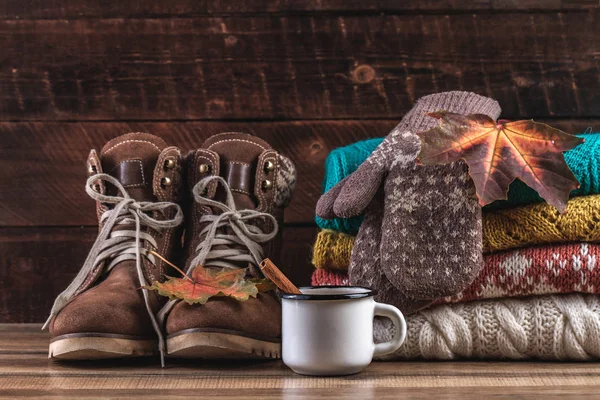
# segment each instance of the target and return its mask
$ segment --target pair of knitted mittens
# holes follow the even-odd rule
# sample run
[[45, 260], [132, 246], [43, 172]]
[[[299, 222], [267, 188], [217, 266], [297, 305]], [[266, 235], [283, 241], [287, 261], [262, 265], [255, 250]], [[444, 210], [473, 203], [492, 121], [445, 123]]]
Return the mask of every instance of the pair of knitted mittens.
[[461, 161], [445, 165], [421, 166], [416, 161], [420, 148], [420, 141], [416, 133], [430, 129], [438, 122], [424, 113], [442, 110], [464, 114], [484, 114], [496, 120], [501, 110], [495, 100], [468, 92], [454, 91], [422, 97], [402, 120], [358, 169], [322, 196], [317, 205], [317, 215], [323, 219], [344, 218], [365, 214], [353, 248], [349, 273], [351, 284], [369, 286], [379, 290], [379, 300], [393, 304], [408, 314], [430, 305], [435, 299], [455, 294], [472, 282], [482, 265], [482, 232], [481, 209], [475, 196], [475, 189], [465, 163]]

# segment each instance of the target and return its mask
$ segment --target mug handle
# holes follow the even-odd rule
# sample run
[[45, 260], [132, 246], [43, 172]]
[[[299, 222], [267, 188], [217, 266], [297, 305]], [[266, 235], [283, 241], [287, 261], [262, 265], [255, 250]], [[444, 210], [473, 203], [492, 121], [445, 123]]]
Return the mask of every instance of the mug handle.
[[405, 320], [401, 311], [397, 308], [391, 305], [375, 302], [374, 315], [385, 317], [391, 319], [396, 328], [394, 337], [388, 342], [375, 344], [374, 352], [374, 356], [378, 356], [392, 353], [399, 349], [405, 339], [407, 329]]

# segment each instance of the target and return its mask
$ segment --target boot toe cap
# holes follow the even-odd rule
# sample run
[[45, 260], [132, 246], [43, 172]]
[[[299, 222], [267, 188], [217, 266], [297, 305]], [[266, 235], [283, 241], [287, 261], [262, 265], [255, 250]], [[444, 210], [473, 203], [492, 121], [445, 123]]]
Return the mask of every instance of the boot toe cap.
[[50, 325], [50, 333], [52, 337], [70, 334], [85, 333], [99, 333], [140, 337], [146, 337], [155, 336], [150, 319], [142, 299], [137, 295], [131, 295], [126, 298], [118, 298], [119, 296], [104, 296], [94, 288], [77, 296], [69, 303], [55, 316]]
[[257, 298], [251, 298], [243, 303], [233, 299], [224, 297], [212, 298], [205, 305], [195, 304], [191, 305], [182, 301], [177, 304], [169, 314], [166, 324], [167, 335], [172, 335], [186, 330], [193, 329], [203, 330], [203, 329], [231, 331], [277, 339], [281, 337], [281, 305], [273, 293], [260, 293]]

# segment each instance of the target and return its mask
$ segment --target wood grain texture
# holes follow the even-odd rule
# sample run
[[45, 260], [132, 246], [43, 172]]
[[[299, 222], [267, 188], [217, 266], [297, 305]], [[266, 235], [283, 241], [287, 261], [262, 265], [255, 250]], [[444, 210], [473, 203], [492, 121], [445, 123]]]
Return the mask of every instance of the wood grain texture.
[[[45, 321], [55, 297], [68, 285], [81, 267], [96, 236], [97, 229], [90, 227], [71, 228], [59, 227], [37, 228], [0, 228], [0, 322], [12, 323], [35, 322]], [[311, 245], [316, 235], [316, 227], [286, 227], [284, 233], [281, 269], [297, 286], [309, 285], [312, 268], [310, 261], [311, 257]]]
[[[265, 138], [273, 147], [293, 160], [298, 170], [298, 180], [294, 198], [286, 213], [286, 223], [313, 223], [315, 206], [320, 195], [326, 157], [332, 149], [371, 137], [381, 137], [387, 135], [398, 121], [382, 120], [376, 121], [244, 122], [109, 123], [0, 123], [0, 226], [90, 226], [96, 224], [93, 201], [86, 194], [84, 188], [86, 177], [85, 161], [91, 148], [100, 149], [109, 139], [128, 132], [144, 131], [160, 135], [170, 144], [180, 146], [185, 152], [199, 147], [205, 138], [217, 133], [227, 131], [242, 131]], [[600, 120], [584, 119], [580, 120], [540, 120], [571, 133], [584, 132], [589, 126], [600, 132]]]
[[529, 12], [533, 10], [577, 10], [595, 8], [600, 8], [598, 2], [594, 0], [470, 0], [430, 0], [408, 1], [386, 0], [313, 0], [309, 1], [287, 0], [258, 0], [242, 2], [235, 2], [220, 0], [182, 0], [172, 2], [144, 0], [127, 1], [117, 0], [55, 0], [50, 2], [42, 0], [6, 0], [0, 6], [0, 19], [47, 19], [54, 18], [65, 19], [99, 17], [103, 18], [118, 17], [140, 17], [167, 18], [175, 16], [185, 17], [218, 14], [234, 15], [239, 14], [274, 13], [313, 13], [326, 12], [347, 13], [384, 12], [388, 13], [411, 12], [486, 11], [503, 10], [521, 10]]
[[193, 397], [228, 399], [289, 399], [312, 398], [378, 399], [419, 398], [462, 399], [468, 400], [493, 397], [498, 399], [569, 398], [576, 396], [598, 398], [600, 371], [598, 364], [584, 363], [479, 362], [419, 362], [373, 363], [361, 374], [345, 377], [307, 377], [296, 375], [280, 362], [259, 362], [213, 363], [196, 360], [169, 360], [167, 369], [160, 369], [158, 359], [153, 359], [60, 363], [47, 360], [48, 335], [39, 331], [40, 325], [0, 326], [0, 398], [34, 397], [39, 398], [144, 398], [177, 399]]
[[[317, 388], [287, 388], [269, 389], [255, 388], [250, 385], [243, 390], [223, 388], [213, 389], [202, 389], [202, 399], [239, 400], [321, 399], [376, 400], [416, 399], [467, 400], [495, 399], [500, 400], [526, 400], [542, 398], [548, 400], [583, 399], [596, 399], [600, 398], [597, 394], [599, 386], [587, 385], [582, 387], [568, 386], [529, 387], [525, 386], [509, 387], [501, 386], [459, 387], [444, 387], [442, 391], [438, 388], [360, 386], [362, 381], [358, 380], [347, 387]], [[110, 387], [101, 389], [52, 389], [36, 390], [24, 389], [0, 390], [0, 399], [30, 398], [41, 399], [93, 399], [104, 400], [108, 398], [131, 399], [186, 400], [198, 396], [198, 389], [183, 390], [179, 389], [112, 389]], [[14, 378], [15, 386], [19, 387], [20, 382], [24, 382], [23, 386], [28, 388], [26, 379]]]
[[0, 120], [153, 120], [398, 118], [421, 96], [435, 92], [460, 89], [478, 92], [499, 99], [506, 117], [597, 117], [600, 113], [598, 97], [600, 77], [597, 34], [598, 10], [567, 13], [542, 13], [378, 15], [252, 16], [147, 19], [7, 20], [0, 21], [0, 86], [4, 89], [0, 101]]
[[333, 148], [373, 136], [385, 136], [393, 127], [394, 121], [346, 121], [342, 122], [214, 123], [30, 123], [0, 124], [0, 170], [4, 179], [0, 187], [0, 226], [55, 226], [95, 225], [94, 203], [86, 194], [84, 188], [86, 177], [85, 161], [91, 148], [101, 149], [108, 140], [124, 133], [142, 131], [156, 134], [164, 138], [168, 144], [180, 146], [185, 152], [199, 147], [206, 138], [220, 132], [233, 131], [242, 131], [262, 137], [281, 153], [291, 157], [298, 170], [296, 193], [291, 205], [286, 212], [286, 221], [292, 223], [312, 223], [314, 219], [314, 208], [321, 191], [324, 161], [327, 155]]
[[[442, 392], [437, 388], [393, 387], [381, 387], [374, 386], [362, 387], [359, 381], [347, 387], [319, 388], [289, 388], [267, 389], [247, 387], [243, 390], [222, 388], [201, 390], [202, 399], [236, 400], [325, 399], [372, 400], [420, 399], [459, 400], [478, 400], [491, 398], [498, 400], [530, 400], [535, 399], [554, 400], [577, 399], [599, 399], [598, 386], [586, 385], [581, 387], [567, 386], [529, 387], [525, 386], [509, 387], [492, 385], [476, 387], [445, 387]], [[186, 400], [198, 396], [198, 389], [181, 390], [177, 389], [134, 389], [130, 390], [105, 388], [99, 389], [68, 390], [51, 388], [41, 390], [19, 389], [0, 390], [0, 399], [13, 400], [17, 398], [69, 399], [104, 400], [108, 398], [129, 399]], [[13, 380], [18, 388], [22, 381], [27, 388], [28, 378], [20, 379], [16, 376]]]

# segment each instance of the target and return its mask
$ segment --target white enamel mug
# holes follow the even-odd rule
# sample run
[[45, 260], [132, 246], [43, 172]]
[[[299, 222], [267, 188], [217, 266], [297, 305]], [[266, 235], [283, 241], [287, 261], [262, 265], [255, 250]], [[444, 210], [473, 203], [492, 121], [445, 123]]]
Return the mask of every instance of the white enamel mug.
[[[358, 373], [370, 364], [373, 357], [394, 352], [402, 345], [406, 335], [406, 322], [400, 310], [393, 306], [376, 302], [373, 297], [377, 293], [372, 289], [360, 287], [323, 286], [299, 288], [302, 294], [282, 294], [282, 358], [284, 363], [297, 373], [305, 375], [346, 375]], [[391, 341], [377, 344], [373, 343], [373, 322], [375, 315], [390, 318], [396, 327], [396, 333]]]

